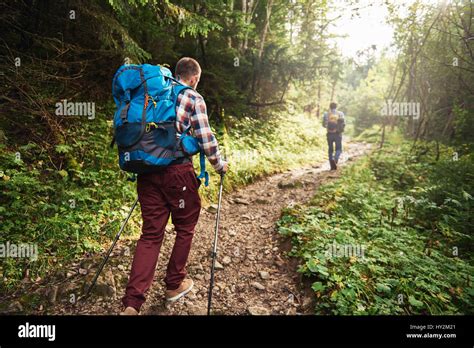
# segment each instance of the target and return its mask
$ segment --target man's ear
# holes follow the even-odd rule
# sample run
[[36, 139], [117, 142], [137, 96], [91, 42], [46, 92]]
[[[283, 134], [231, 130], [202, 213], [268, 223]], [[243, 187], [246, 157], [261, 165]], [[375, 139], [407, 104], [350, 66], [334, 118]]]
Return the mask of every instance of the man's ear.
[[199, 80], [199, 76], [198, 75], [194, 75], [192, 78], [192, 83], [191, 83], [194, 88], [196, 88]]

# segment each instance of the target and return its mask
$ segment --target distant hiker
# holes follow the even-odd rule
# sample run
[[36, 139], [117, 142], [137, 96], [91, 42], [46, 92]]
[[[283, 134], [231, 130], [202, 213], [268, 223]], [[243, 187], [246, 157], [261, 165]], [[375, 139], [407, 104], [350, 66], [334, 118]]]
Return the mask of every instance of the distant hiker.
[[[166, 288], [166, 301], [175, 301], [188, 293], [193, 288], [193, 281], [186, 277], [186, 265], [192, 242], [195, 227], [198, 221], [201, 208], [201, 202], [198, 190], [200, 183], [194, 171], [191, 157], [187, 156], [179, 159], [158, 171], [146, 174], [138, 174], [137, 185], [138, 196], [141, 207], [143, 222], [142, 233], [137, 245], [127, 286], [125, 295], [122, 300], [125, 310], [120, 314], [129, 315], [136, 315], [145, 301], [145, 294], [150, 287], [154, 278], [155, 270], [167, 223], [170, 215], [176, 232], [176, 238], [167, 268], [165, 280]], [[204, 99], [196, 90], [201, 74], [200, 64], [194, 59], [186, 57], [178, 60], [175, 71], [175, 75], [182, 84], [192, 87], [184, 90], [178, 95], [176, 103], [176, 126], [178, 133], [182, 133], [190, 126], [206, 156], [216, 171], [220, 173], [225, 173], [229, 166], [221, 157], [217, 141], [210, 128]]]
[[[337, 103], [331, 102], [329, 111], [324, 113], [323, 118], [323, 125], [327, 130], [327, 136], [329, 159], [331, 170], [336, 170], [338, 161], [340, 156], [342, 152], [342, 132], [344, 131], [345, 123], [345, 117], [343, 112], [337, 110]], [[335, 145], [335, 156], [334, 153], [334, 143]]]

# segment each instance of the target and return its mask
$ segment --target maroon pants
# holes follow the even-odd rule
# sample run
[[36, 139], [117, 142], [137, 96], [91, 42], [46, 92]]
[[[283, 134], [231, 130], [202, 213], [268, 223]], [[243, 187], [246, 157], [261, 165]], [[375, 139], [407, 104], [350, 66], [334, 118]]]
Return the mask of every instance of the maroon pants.
[[186, 275], [185, 268], [191, 246], [195, 226], [199, 217], [201, 206], [201, 202], [198, 192], [200, 183], [194, 172], [191, 162], [183, 164], [173, 165], [165, 168], [158, 173], [143, 174], [138, 175], [137, 184], [138, 195], [141, 208], [143, 221], [142, 234], [138, 241], [132, 265], [130, 277], [126, 289], [126, 293], [122, 300], [125, 307], [129, 306], [139, 310], [145, 299], [145, 294], [152, 282], [160, 250], [164, 237], [165, 228], [171, 214], [176, 233], [176, 238], [167, 268], [165, 282], [168, 289], [173, 290], [179, 287]]

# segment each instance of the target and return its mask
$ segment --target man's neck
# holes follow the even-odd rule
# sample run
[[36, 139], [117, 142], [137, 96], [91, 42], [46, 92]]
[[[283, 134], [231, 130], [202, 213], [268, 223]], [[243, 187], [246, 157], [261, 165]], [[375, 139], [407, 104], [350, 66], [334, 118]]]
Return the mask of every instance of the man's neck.
[[190, 83], [190, 82], [185, 80], [179, 79], [178, 81], [183, 84], [189, 87], [193, 88]]

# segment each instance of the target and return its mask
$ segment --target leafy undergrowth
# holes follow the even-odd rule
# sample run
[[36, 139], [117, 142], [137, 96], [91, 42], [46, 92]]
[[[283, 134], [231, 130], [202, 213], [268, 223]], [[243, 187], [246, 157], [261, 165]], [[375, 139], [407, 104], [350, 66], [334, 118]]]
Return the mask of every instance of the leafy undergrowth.
[[282, 235], [291, 237], [293, 247], [289, 254], [302, 260], [299, 271], [310, 278], [316, 299], [315, 313], [322, 314], [358, 315], [378, 314], [473, 314], [473, 282], [472, 234], [473, 218], [474, 161], [472, 154], [464, 153], [454, 160], [452, 149], [442, 147], [439, 161], [435, 161], [434, 144], [420, 144], [411, 152], [408, 144], [391, 144], [345, 170], [341, 178], [324, 186], [307, 206], [298, 206], [285, 210], [279, 223], [279, 231]]
[[[37, 246], [37, 260], [27, 257], [6, 257], [1, 259], [0, 270], [2, 278], [0, 285], [2, 291], [13, 290], [20, 280], [34, 280], [54, 269], [61, 269], [70, 258], [90, 252], [99, 252], [102, 248], [102, 243], [112, 239], [129, 210], [135, 194], [132, 184], [126, 181], [127, 175], [117, 170], [115, 151], [109, 149], [110, 138], [109, 127], [104, 116], [100, 115], [92, 124], [85, 123], [71, 127], [68, 144], [61, 144], [48, 151], [31, 141], [19, 146], [9, 146], [1, 143], [0, 163], [1, 167], [0, 187], [2, 191], [0, 211], [0, 220], [2, 227], [1, 244]], [[137, 225], [132, 218], [129, 228], [134, 229]], [[138, 209], [134, 214], [135, 218], [139, 214]]]
[[363, 141], [371, 143], [378, 143], [381, 139], [382, 130], [380, 126], [376, 125], [373, 126], [363, 131], [358, 135], [354, 139], [358, 141]]
[[[28, 139], [19, 145], [4, 139], [0, 145], [0, 188], [2, 192], [0, 203], [1, 242], [4, 247], [8, 244], [37, 246], [38, 256], [36, 260], [26, 257], [0, 257], [0, 291], [7, 292], [15, 289], [20, 280], [33, 281], [63, 267], [74, 258], [102, 251], [108, 246], [128, 212], [136, 196], [134, 183], [127, 181], [129, 175], [118, 168], [116, 149], [109, 149], [111, 135], [110, 110], [100, 110], [94, 120], [70, 119], [65, 143], [56, 146], [52, 149], [46, 149]], [[217, 136], [231, 164], [231, 171], [226, 177], [225, 186], [228, 191], [251, 182], [259, 177], [322, 159], [324, 155], [324, 138], [319, 123], [298, 114], [289, 115], [285, 113], [285, 117], [275, 117], [265, 122], [250, 119], [236, 120], [228, 117], [228, 130], [216, 129]], [[210, 188], [200, 188], [204, 206], [216, 199], [218, 177], [207, 162], [211, 178]], [[138, 234], [140, 229], [140, 210], [136, 209], [124, 233]], [[199, 168], [197, 158], [195, 158], [196, 172]]]

